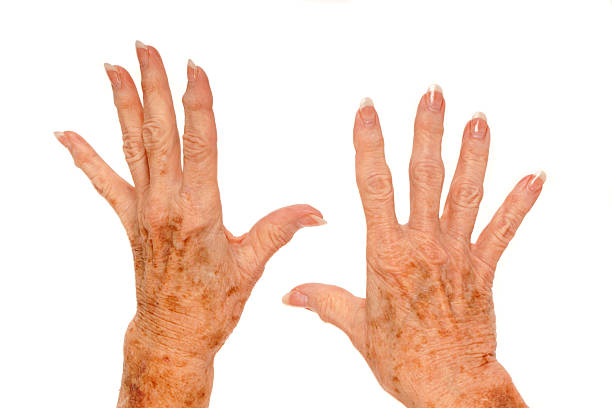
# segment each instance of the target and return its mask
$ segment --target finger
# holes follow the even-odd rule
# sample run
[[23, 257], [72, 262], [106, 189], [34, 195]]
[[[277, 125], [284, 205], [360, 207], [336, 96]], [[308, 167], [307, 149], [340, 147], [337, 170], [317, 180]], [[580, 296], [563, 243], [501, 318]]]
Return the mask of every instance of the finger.
[[439, 213], [440, 199], [444, 176], [444, 168], [441, 156], [441, 145], [445, 107], [445, 102], [441, 88], [436, 85], [432, 85], [426, 94], [422, 97], [416, 114], [412, 154], [410, 162], [410, 215], [409, 226], [414, 229], [427, 231], [436, 230], [439, 226]]
[[344, 289], [336, 286], [314, 283], [310, 283], [301, 285], [293, 289], [283, 297], [283, 303], [292, 306], [306, 308], [318, 314], [323, 321], [330, 323], [344, 331], [351, 340], [358, 350], [363, 350], [365, 335], [365, 324], [366, 320], [365, 309], [365, 299], [357, 297]]
[[397, 225], [397, 220], [395, 212], [394, 195], [391, 173], [385, 159], [383, 138], [377, 113], [370, 98], [366, 98], [361, 101], [360, 107], [355, 119], [354, 130], [354, 145], [356, 152], [355, 164], [356, 168], [356, 177], [368, 228], [388, 227]]
[[249, 276], [255, 280], [259, 279], [266, 263], [274, 253], [275, 253], [283, 246], [288, 243], [296, 232], [303, 227], [318, 226], [326, 224], [320, 211], [308, 205], [292, 205], [294, 206], [284, 207], [269, 214], [256, 223], [240, 244], [242, 249], [248, 258], [253, 261], [248, 263], [253, 267]]
[[115, 65], [105, 64], [105, 68], [113, 89], [114, 102], [116, 107], [123, 136], [123, 149], [134, 183], [137, 194], [140, 195], [149, 184], [149, 170], [142, 137], [143, 117], [143, 109], [137, 89], [129, 73], [122, 67]]
[[156, 49], [136, 41], [136, 48], [141, 70], [144, 112], [144, 119], [142, 131], [142, 135], [149, 166], [151, 189], [155, 191], [167, 192], [170, 186], [178, 185], [181, 174], [180, 151], [180, 144], [171, 94], [166, 74], [161, 57]]
[[212, 108], [213, 99], [208, 79], [205, 71], [189, 60], [188, 67], [188, 84], [186, 92], [183, 97], [183, 102], [185, 113], [185, 128], [183, 138], [184, 172], [183, 177], [183, 190], [189, 193], [193, 197], [202, 201], [210, 203], [207, 207], [220, 204], [219, 192], [217, 182], [217, 137], [215, 120]]
[[518, 183], [495, 214], [491, 221], [481, 234], [473, 248], [473, 254], [479, 259], [489, 266], [491, 270], [495, 270], [496, 265], [504, 251], [513, 237], [522, 221], [534, 204], [541, 192], [546, 176], [545, 172], [539, 172], [535, 174], [527, 176]]
[[477, 112], [464, 129], [463, 141], [457, 167], [450, 187], [441, 222], [444, 231], [469, 243], [476, 219], [483, 194], [483, 184], [487, 165], [490, 139], [490, 132], [486, 117], [483, 113]]
[[54, 132], [57, 138], [69, 151], [73, 158], [75, 163], [88, 177], [100, 195], [104, 197], [112, 207], [118, 215], [127, 232], [130, 239], [134, 238], [137, 231], [136, 198], [134, 188], [111, 169], [85, 140], [81, 136], [74, 132], [67, 131], [65, 132]]

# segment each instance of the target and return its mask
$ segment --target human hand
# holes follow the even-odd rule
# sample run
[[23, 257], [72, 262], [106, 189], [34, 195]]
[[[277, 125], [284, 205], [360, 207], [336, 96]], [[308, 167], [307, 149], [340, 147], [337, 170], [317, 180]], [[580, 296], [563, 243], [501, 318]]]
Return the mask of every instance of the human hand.
[[137, 302], [137, 312], [126, 333], [124, 372], [118, 406], [123, 407], [189, 406], [203, 407], [208, 405], [212, 383], [214, 356], [236, 325], [250, 292], [262, 273], [267, 260], [302, 227], [325, 224], [321, 212], [307, 205], [296, 205], [277, 210], [262, 219], [246, 234], [236, 238], [224, 227], [217, 178], [216, 126], [212, 109], [213, 100], [206, 73], [189, 60], [187, 89], [183, 99], [185, 118], [181, 166], [181, 148], [171, 94], [161, 57], [155, 48], [137, 42], [136, 47], [141, 70], [143, 98], [142, 105], [131, 75], [120, 66], [104, 65], [111, 83], [123, 135], [123, 148], [134, 182], [133, 187], [114, 172], [78, 134], [69, 131], [56, 133], [57, 138], [70, 152], [77, 166], [85, 172], [97, 190], [115, 210], [127, 232], [133, 252]]
[[515, 187], [474, 244], [471, 237], [481, 198], [490, 140], [490, 131], [484, 114], [476, 114], [465, 128], [460, 156], [442, 217], [438, 217], [444, 174], [441, 152], [445, 103], [440, 87], [432, 86], [421, 99], [416, 116], [412, 157], [410, 163], [410, 219], [406, 225], [400, 225], [396, 219], [391, 175], [385, 160], [382, 134], [377, 113], [370, 99], [363, 100], [354, 124], [354, 144], [356, 151], [356, 176], [367, 224], [367, 297], [359, 298], [338, 287], [319, 284], [307, 284], [296, 287], [282, 299], [287, 304], [310, 309], [345, 332], [366, 360], [383, 388], [408, 407], [526, 407], [508, 375], [496, 358], [495, 319], [491, 288], [497, 262], [526, 214], [539, 196], [545, 179], [544, 172], [524, 177]]

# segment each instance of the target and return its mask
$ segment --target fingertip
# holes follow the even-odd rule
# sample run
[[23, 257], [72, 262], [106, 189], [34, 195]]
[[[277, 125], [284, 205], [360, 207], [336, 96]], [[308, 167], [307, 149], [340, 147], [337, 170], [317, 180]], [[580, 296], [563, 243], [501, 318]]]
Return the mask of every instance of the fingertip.
[[547, 176], [545, 172], [540, 170], [534, 174], [529, 176], [529, 181], [527, 185], [527, 189], [531, 192], [540, 192], [542, 189], [545, 182], [546, 182]]
[[327, 224], [327, 221], [322, 217], [316, 214], [308, 214], [304, 216], [303, 216], [298, 219], [297, 223], [300, 228], [304, 227], [308, 227], [321, 226]]
[[364, 97], [360, 102], [359, 108], [357, 114], [358, 124], [362, 126], [367, 128], [372, 127], [376, 124], [377, 120], [377, 113], [373, 101], [370, 97]]
[[306, 307], [308, 301], [308, 297], [304, 294], [300, 292], [295, 289], [293, 289], [282, 297], [282, 303], [288, 306], [299, 307]]
[[421, 107], [425, 108], [433, 112], [439, 113], [443, 111], [445, 106], [445, 100], [442, 89], [440, 85], [434, 83], [430, 85], [425, 93], [422, 97], [421, 102]]

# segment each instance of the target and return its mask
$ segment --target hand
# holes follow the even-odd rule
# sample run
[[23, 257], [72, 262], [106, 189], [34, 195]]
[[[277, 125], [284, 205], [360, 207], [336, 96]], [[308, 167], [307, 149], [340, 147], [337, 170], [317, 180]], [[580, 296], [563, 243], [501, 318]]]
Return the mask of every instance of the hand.
[[134, 183], [133, 187], [114, 172], [79, 135], [73, 132], [56, 132], [58, 139], [70, 152], [77, 166], [84, 171], [100, 194], [110, 203], [126, 229], [133, 251], [136, 279], [137, 311], [126, 333], [124, 373], [119, 402], [120, 407], [190, 406], [203, 407], [208, 405], [212, 380], [212, 368], [214, 356], [236, 325], [252, 288], [261, 275], [268, 259], [302, 227], [324, 224], [321, 213], [308, 205], [297, 205], [277, 210], [261, 220], [245, 235], [234, 237], [223, 225], [217, 175], [216, 127], [212, 110], [212, 96], [206, 73], [190, 61], [187, 68], [188, 84], [184, 97], [185, 127], [183, 138], [183, 168], [181, 168], [181, 148], [170, 90], [161, 57], [155, 48], [136, 42], [142, 77], [143, 104], [141, 104], [135, 84], [127, 71], [119, 66], [105, 65], [111, 83], [123, 135], [123, 147]]
[[434, 86], [421, 98], [416, 117], [412, 155], [410, 163], [410, 218], [408, 224], [399, 226], [395, 213], [391, 175], [384, 157], [383, 139], [377, 114], [370, 99], [363, 100], [354, 127], [357, 181], [367, 222], [367, 297], [359, 298], [338, 287], [319, 284], [307, 284], [296, 287], [283, 298], [285, 303], [310, 309], [345, 332], [367, 361], [383, 388], [408, 407], [517, 407], [525, 405], [502, 366], [496, 360], [495, 320], [491, 290], [496, 264], [521, 222], [540, 194], [545, 178], [543, 173], [524, 177], [516, 186], [475, 243], [471, 244], [471, 236], [482, 195], [490, 138], [490, 131], [484, 114], [477, 114], [465, 127], [461, 152], [442, 217], [438, 217], [444, 174], [441, 152], [445, 103], [440, 87]]

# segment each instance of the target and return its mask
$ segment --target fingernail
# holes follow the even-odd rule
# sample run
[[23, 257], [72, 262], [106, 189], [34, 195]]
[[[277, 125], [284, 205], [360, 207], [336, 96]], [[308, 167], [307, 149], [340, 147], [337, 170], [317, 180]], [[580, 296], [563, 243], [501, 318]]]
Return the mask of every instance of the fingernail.
[[361, 100], [359, 108], [359, 115], [362, 121], [365, 126], [372, 126], [376, 121], [376, 113], [373, 101], [370, 97], [366, 97]]
[[427, 102], [430, 110], [437, 112], [441, 111], [444, 100], [442, 88], [436, 84], [432, 84], [427, 91]]
[[292, 291], [283, 296], [282, 301], [285, 305], [299, 307], [306, 307], [308, 299], [306, 295], [296, 291]]
[[53, 132], [55, 137], [57, 138], [59, 142], [67, 148], [69, 148], [69, 145], [68, 140], [65, 136], [65, 132], [60, 131], [57, 131]]
[[487, 122], [487, 118], [485, 114], [481, 112], [475, 112], [472, 118], [471, 125], [471, 130], [472, 136], [479, 139], [483, 138], [486, 134]]
[[121, 80], [120, 78], [118, 69], [113, 65], [106, 63], [104, 63], [104, 65], [106, 72], [113, 87], [118, 88], [122, 87], [121, 86]]
[[528, 189], [533, 192], [537, 192], [538, 191], [542, 188], [546, 180], [546, 173], [543, 171], [538, 171], [532, 178], [528, 185]]
[[147, 65], [149, 56], [149, 51], [147, 45], [146, 45], [140, 41], [136, 41], [135, 45], [136, 47], [137, 56], [141, 67], [145, 67]]
[[327, 222], [321, 217], [317, 215], [313, 214], [309, 214], [302, 217], [298, 220], [298, 224], [302, 227], [307, 227], [318, 226], [327, 224]]
[[197, 80], [198, 72], [198, 70], [196, 65], [190, 58], [188, 61], [188, 79], [189, 81], [193, 81]]

